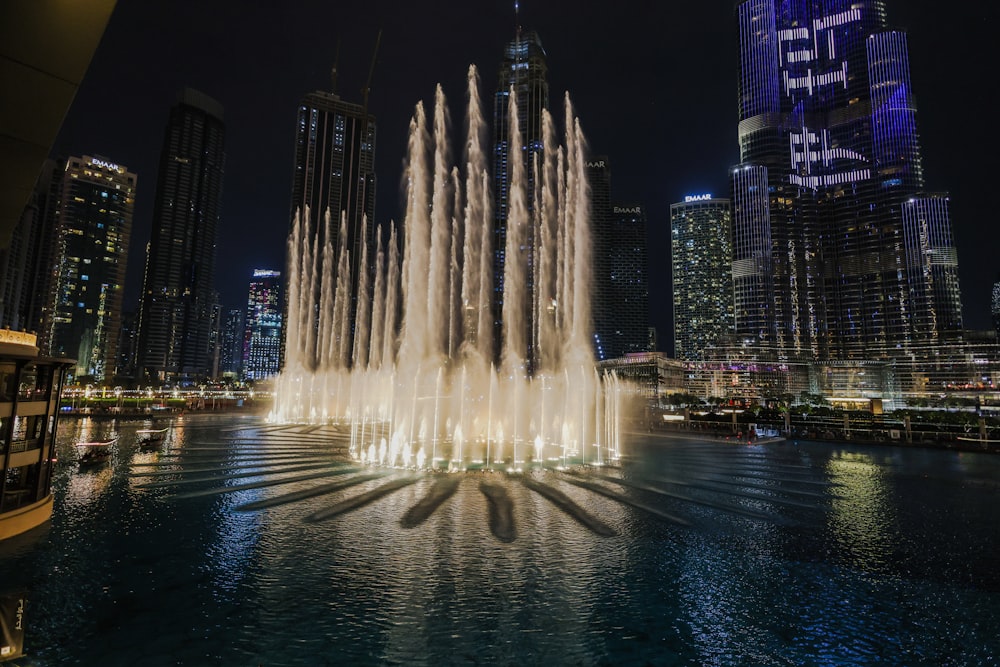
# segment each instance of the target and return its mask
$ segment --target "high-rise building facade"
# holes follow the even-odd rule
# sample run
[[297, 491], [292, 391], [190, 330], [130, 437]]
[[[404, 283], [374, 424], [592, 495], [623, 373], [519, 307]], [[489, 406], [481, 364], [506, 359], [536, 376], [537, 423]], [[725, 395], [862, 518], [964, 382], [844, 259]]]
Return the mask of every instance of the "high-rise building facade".
[[649, 304], [648, 262], [646, 236], [647, 218], [645, 207], [637, 204], [616, 204], [611, 207], [612, 218], [610, 242], [603, 251], [595, 245], [594, 256], [607, 252], [608, 258], [610, 301], [611, 306], [608, 311], [613, 325], [606, 337], [605, 350], [610, 359], [637, 353], [651, 352]]
[[670, 208], [674, 338], [674, 357], [686, 361], [696, 361], [703, 358], [705, 350], [718, 344], [724, 337], [732, 334], [734, 329], [731, 228], [731, 208], [729, 199], [714, 198], [709, 194], [686, 196], [685, 201], [672, 204]]
[[52, 267], [54, 287], [47, 296], [48, 306], [43, 313], [45, 337], [43, 345], [51, 355], [76, 359], [76, 366], [70, 369], [72, 377], [89, 376], [96, 382], [113, 381], [118, 363], [118, 348], [129, 240], [131, 232], [137, 177], [123, 166], [101, 158], [85, 156], [68, 158], [62, 178], [56, 215], [55, 261]]
[[118, 361], [117, 373], [119, 384], [133, 384], [135, 380], [137, 341], [137, 313], [133, 311], [122, 312], [121, 324], [118, 341]]
[[241, 376], [243, 346], [245, 334], [245, 325], [244, 327], [246, 308], [232, 308], [227, 311], [222, 324], [220, 340], [220, 350], [219, 373], [224, 376], [237, 378]]
[[[532, 234], [515, 259], [506, 257], [507, 226], [510, 209], [511, 163], [512, 155], [522, 160], [526, 178], [525, 199], [529, 220], [534, 207], [535, 179], [535, 161], [541, 162], [544, 147], [543, 124], [543, 111], [548, 109], [547, 57], [537, 33], [518, 29], [515, 39], [507, 44], [498, 74], [498, 83], [494, 98], [493, 146], [494, 210], [493, 266], [496, 340], [499, 341], [500, 315], [503, 307], [504, 269], [505, 261], [520, 261], [527, 267], [527, 287], [530, 293], [533, 287], [534, 239]], [[510, 113], [510, 98], [512, 89], [516, 96], [519, 136], [512, 136]], [[525, 316], [526, 324], [533, 331], [531, 317]]]
[[[321, 249], [329, 237], [333, 251], [339, 256], [342, 243], [349, 250], [350, 284], [352, 299], [350, 331], [353, 335], [360, 271], [371, 269], [362, 265], [366, 253], [369, 264], [373, 260], [376, 181], [374, 166], [376, 139], [376, 122], [365, 106], [344, 101], [337, 94], [318, 91], [306, 95], [299, 106], [295, 136], [295, 153], [290, 220], [290, 229], [296, 215], [304, 215], [307, 210], [312, 230], [318, 237]], [[326, 229], [325, 218], [328, 211], [331, 225]], [[344, 222], [344, 237], [340, 234]]]
[[611, 199], [611, 175], [609, 158], [605, 156], [595, 156], [586, 162], [585, 168], [590, 187], [590, 206], [591, 238], [593, 251], [592, 260], [591, 309], [594, 331], [594, 357], [598, 361], [621, 356], [615, 352], [618, 346], [613, 342], [619, 322], [619, 309], [621, 304], [616, 302], [614, 293], [612, 259], [614, 252], [613, 244], [616, 240], [614, 232], [615, 221]]
[[42, 313], [53, 305], [45, 299], [53, 290], [52, 268], [55, 264], [58, 244], [53, 242], [55, 235], [55, 221], [65, 166], [64, 161], [46, 160], [37, 182], [6, 247], [0, 247], [0, 327], [38, 333], [40, 343], [47, 345], [48, 334], [42, 330]]
[[282, 341], [282, 304], [281, 273], [277, 271], [256, 269], [249, 287], [243, 344], [242, 366], [244, 378], [250, 380], [261, 380], [277, 374], [280, 368]]
[[732, 170], [733, 212], [733, 271], [736, 333], [743, 339], [777, 351], [778, 357], [808, 359], [855, 359], [906, 354], [906, 350], [935, 345], [962, 327], [955, 251], [947, 197], [926, 192], [910, 79], [906, 33], [888, 27], [884, 1], [744, 0], [737, 6], [740, 40], [739, 136], [741, 163]]
[[195, 90], [185, 89], [170, 113], [159, 164], [151, 236], [148, 247], [138, 326], [139, 378], [142, 382], [191, 383], [210, 377], [212, 363], [211, 334], [213, 321], [215, 248], [220, 216], [225, 157], [223, 108], [218, 102]]
[[1000, 339], [1000, 275], [994, 284], [992, 290], [992, 303], [991, 305], [992, 319], [998, 339]]

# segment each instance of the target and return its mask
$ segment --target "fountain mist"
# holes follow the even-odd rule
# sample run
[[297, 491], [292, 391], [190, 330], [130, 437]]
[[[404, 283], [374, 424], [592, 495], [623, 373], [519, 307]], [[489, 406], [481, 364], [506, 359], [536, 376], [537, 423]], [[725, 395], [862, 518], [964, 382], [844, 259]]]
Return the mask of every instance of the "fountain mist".
[[[313, 228], [308, 209], [296, 216], [288, 242], [288, 331], [283, 372], [278, 376], [273, 421], [340, 423], [350, 428], [352, 453], [363, 461], [388, 465], [448, 467], [503, 463], [517, 467], [528, 461], [602, 463], [619, 457], [620, 386], [616, 377], [595, 372], [590, 343], [590, 256], [589, 193], [585, 170], [585, 141], [567, 95], [565, 102], [565, 139], [560, 146], [552, 117], [543, 110], [544, 153], [532, 163], [537, 188], [529, 194], [527, 171], [521, 159], [511, 158], [499, 349], [494, 350], [493, 268], [493, 210], [486, 153], [486, 127], [479, 99], [477, 70], [470, 66], [463, 170], [451, 163], [449, 119], [444, 93], [438, 85], [430, 130], [422, 102], [417, 104], [410, 125], [406, 171], [406, 210], [402, 233], [405, 243], [400, 257], [396, 228], [390, 224], [386, 247], [381, 228], [376, 233], [374, 267], [360, 273], [356, 304], [351, 299], [349, 247], [331, 247], [331, 213], [325, 213], [323, 229]], [[510, 90], [510, 134], [519, 136], [516, 94]], [[356, 315], [352, 348], [349, 325], [351, 307]], [[368, 267], [367, 244], [363, 239], [361, 265]]]

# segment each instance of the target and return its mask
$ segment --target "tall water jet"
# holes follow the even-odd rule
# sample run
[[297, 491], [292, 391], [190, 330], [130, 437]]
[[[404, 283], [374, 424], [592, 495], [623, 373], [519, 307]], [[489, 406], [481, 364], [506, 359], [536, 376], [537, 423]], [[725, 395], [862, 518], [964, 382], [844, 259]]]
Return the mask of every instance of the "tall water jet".
[[[352, 304], [349, 266], [352, 261], [341, 221], [340, 243], [334, 248], [331, 212], [324, 212], [322, 225], [312, 225], [308, 209], [296, 216], [288, 241], [289, 321], [285, 368], [278, 378], [273, 420], [289, 422], [335, 422], [349, 424], [353, 454], [369, 463], [460, 467], [611, 461], [620, 456], [619, 385], [616, 378], [595, 372], [590, 343], [590, 225], [584, 137], [567, 95], [562, 146], [551, 114], [543, 113], [543, 151], [527, 165], [520, 159], [510, 160], [505, 248], [493, 248], [493, 207], [487, 163], [486, 136], [475, 67], [469, 67], [467, 125], [461, 164], [452, 164], [445, 94], [438, 86], [430, 126], [422, 103], [416, 104], [410, 126], [405, 175], [406, 207], [401, 248], [395, 225], [377, 229], [371, 256], [362, 238], [356, 300]], [[496, 313], [492, 256], [502, 250], [503, 291], [501, 312]], [[519, 136], [516, 91], [509, 90], [510, 136]], [[500, 316], [500, 340], [494, 340], [494, 318]]]

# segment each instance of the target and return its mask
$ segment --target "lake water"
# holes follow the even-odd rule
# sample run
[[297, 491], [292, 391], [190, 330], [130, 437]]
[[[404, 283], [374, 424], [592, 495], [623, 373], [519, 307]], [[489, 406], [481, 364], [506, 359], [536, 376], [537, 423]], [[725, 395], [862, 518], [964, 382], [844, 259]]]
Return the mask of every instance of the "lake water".
[[[497, 472], [425, 475], [352, 468], [339, 453], [345, 440], [325, 430], [276, 429], [246, 417], [203, 416], [176, 420], [166, 442], [150, 453], [138, 450], [134, 431], [149, 424], [65, 420], [60, 430], [54, 519], [47, 528], [0, 544], [0, 591], [23, 590], [28, 598], [23, 666], [296, 665], [990, 665], [1000, 656], [1000, 456], [933, 450], [789, 442], [755, 446], [651, 435], [632, 436], [627, 460], [620, 468], [530, 472], [527, 481]], [[73, 442], [101, 438], [114, 428], [122, 435], [110, 464], [81, 471]], [[350, 509], [338, 503], [382, 488], [392, 490]], [[561, 493], [577, 507], [565, 512], [549, 499]], [[441, 492], [437, 509], [417, 504], [435, 490]]]

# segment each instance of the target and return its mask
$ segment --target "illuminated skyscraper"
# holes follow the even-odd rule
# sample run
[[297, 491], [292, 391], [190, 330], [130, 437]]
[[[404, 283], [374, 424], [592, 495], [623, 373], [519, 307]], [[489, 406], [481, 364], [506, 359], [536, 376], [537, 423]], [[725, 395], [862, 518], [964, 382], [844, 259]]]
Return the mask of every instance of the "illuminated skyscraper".
[[42, 313], [53, 305], [46, 297], [53, 292], [52, 268], [56, 261], [55, 222], [65, 170], [65, 161], [46, 160], [37, 182], [6, 247], [0, 247], [0, 327], [18, 330], [38, 332], [40, 345], [48, 345], [48, 334], [42, 328]]
[[648, 286], [646, 240], [646, 215], [643, 206], [632, 204], [612, 204], [611, 170], [608, 156], [593, 156], [585, 164], [590, 190], [590, 211], [592, 252], [591, 309], [594, 333], [594, 357], [599, 361], [618, 358], [630, 353], [650, 351], [648, 301]]
[[75, 377], [89, 375], [97, 382], [113, 380], [118, 362], [117, 355], [125, 274], [137, 176], [122, 166], [105, 159], [84, 156], [68, 158], [63, 176], [56, 216], [56, 256], [53, 268], [54, 290], [48, 296], [49, 307], [44, 314], [45, 345], [53, 356], [76, 358], [76, 365], [70, 372]]
[[739, 142], [742, 162], [732, 172], [733, 208], [733, 269], [736, 333], [787, 358], [846, 360], [906, 354], [906, 350], [935, 345], [962, 326], [957, 267], [947, 196], [926, 193], [910, 78], [906, 33], [888, 27], [883, 0], [792, 0], [745, 0], [738, 5], [740, 50]]
[[612, 283], [613, 273], [612, 264], [614, 233], [614, 218], [611, 201], [611, 176], [609, 160], [606, 156], [594, 156], [586, 164], [586, 172], [590, 187], [590, 208], [591, 236], [593, 248], [591, 294], [591, 310], [594, 326], [594, 359], [603, 360], [621, 356], [616, 351], [619, 346], [612, 342], [617, 327], [620, 323], [618, 309], [620, 305], [614, 298]]
[[734, 332], [733, 301], [731, 223], [730, 200], [716, 199], [709, 195], [686, 196], [685, 201], [670, 206], [674, 336], [674, 358], [690, 361], [702, 359], [705, 350], [721, 342], [724, 337]]
[[652, 351], [650, 337], [648, 266], [646, 235], [647, 220], [645, 207], [634, 204], [620, 204], [611, 206], [610, 242], [603, 251], [595, 246], [594, 250], [595, 258], [602, 252], [608, 252], [610, 312], [613, 324], [605, 338], [605, 351], [611, 359], [635, 353]]
[[244, 379], [255, 380], [264, 379], [278, 373], [282, 346], [282, 322], [281, 273], [277, 271], [256, 269], [249, 287], [243, 344], [242, 365]]
[[[299, 106], [295, 136], [295, 152], [290, 223], [296, 214], [304, 215], [308, 208], [313, 231], [318, 235], [320, 249], [326, 241], [325, 216], [328, 209], [330, 214], [330, 238], [334, 252], [339, 256], [341, 244], [346, 242], [350, 261], [350, 286], [353, 306], [349, 309], [350, 331], [353, 336], [359, 280], [364, 246], [368, 248], [368, 263], [373, 261], [376, 182], [374, 166], [376, 133], [376, 121], [364, 105], [347, 102], [334, 93], [319, 91], [306, 94]], [[346, 239], [340, 236], [342, 215], [346, 222]]]
[[215, 245], [220, 216], [225, 156], [223, 110], [219, 103], [198, 91], [186, 88], [171, 111], [161, 152], [153, 214], [152, 233], [148, 248], [138, 327], [138, 377], [144, 382], [195, 382], [210, 376], [214, 354], [212, 336], [213, 325]]
[[[533, 211], [535, 187], [534, 161], [537, 155], [541, 162], [543, 147], [542, 111], [548, 107], [547, 57], [537, 33], [530, 31], [522, 32], [519, 27], [514, 40], [506, 45], [503, 59], [498, 75], [498, 84], [494, 99], [494, 236], [493, 240], [496, 337], [499, 341], [499, 317], [503, 302], [504, 263], [509, 260], [524, 262], [528, 267], [528, 290], [533, 287], [533, 239], [522, 250], [522, 255], [516, 258], [505, 258], [507, 232], [511, 167], [510, 162], [512, 155], [523, 161], [527, 178], [526, 199], [529, 211]], [[510, 137], [509, 101], [511, 88], [516, 94], [520, 137]]]
[[221, 375], [238, 378], [241, 374], [243, 346], [245, 335], [245, 315], [246, 309], [240, 308], [233, 308], [228, 310], [222, 323], [220, 338], [219, 371]]
[[1000, 339], [1000, 275], [994, 284], [992, 291], [992, 317], [995, 329], [998, 339]]

